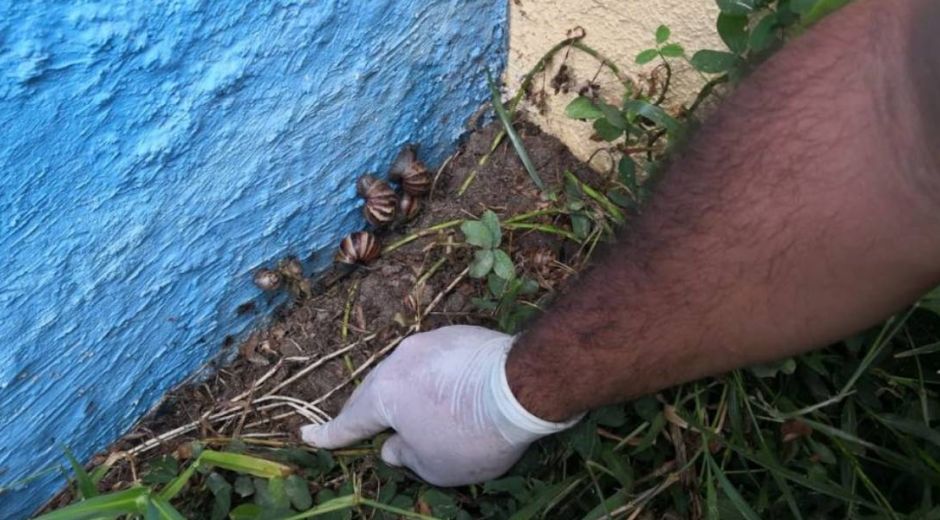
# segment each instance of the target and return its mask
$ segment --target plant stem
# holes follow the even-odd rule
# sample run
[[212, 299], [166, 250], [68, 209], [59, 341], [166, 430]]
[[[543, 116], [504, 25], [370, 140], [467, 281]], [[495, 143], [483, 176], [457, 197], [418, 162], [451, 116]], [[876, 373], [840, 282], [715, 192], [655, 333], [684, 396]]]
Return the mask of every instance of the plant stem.
[[411, 234], [383, 248], [382, 255], [390, 253], [411, 242], [419, 238], [430, 235], [442, 230], [458, 226], [464, 222], [464, 219], [458, 219], [437, 224]]
[[577, 236], [570, 232], [550, 225], [529, 223], [504, 223], [503, 228], [510, 230], [523, 229], [534, 230], [557, 235], [567, 238], [577, 243], [581, 243]]
[[607, 197], [579, 179], [569, 171], [564, 172], [564, 176], [580, 187], [583, 192], [598, 203], [610, 215], [611, 219], [620, 224], [626, 221], [623, 212], [610, 201]]

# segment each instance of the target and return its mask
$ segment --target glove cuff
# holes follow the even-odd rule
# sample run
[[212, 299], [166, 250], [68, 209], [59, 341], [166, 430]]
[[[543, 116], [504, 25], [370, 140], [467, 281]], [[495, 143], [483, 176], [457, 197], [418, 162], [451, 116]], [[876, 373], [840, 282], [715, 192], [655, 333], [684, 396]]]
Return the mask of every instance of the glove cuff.
[[554, 422], [541, 419], [524, 408], [514, 395], [509, 385], [506, 369], [508, 354], [515, 337], [511, 337], [505, 344], [505, 348], [494, 365], [490, 380], [491, 398], [501, 419], [500, 424], [502, 433], [509, 441], [514, 443], [531, 442], [539, 438], [565, 430], [576, 424], [586, 414], [581, 414], [565, 422]]

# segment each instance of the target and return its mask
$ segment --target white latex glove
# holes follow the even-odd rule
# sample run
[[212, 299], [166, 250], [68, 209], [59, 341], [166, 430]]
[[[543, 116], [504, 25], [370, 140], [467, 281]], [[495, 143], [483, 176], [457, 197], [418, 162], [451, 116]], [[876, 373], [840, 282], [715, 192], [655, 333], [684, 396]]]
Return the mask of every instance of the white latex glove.
[[480, 482], [500, 476], [514, 464], [533, 441], [572, 426], [577, 419], [562, 424], [541, 420], [524, 409], [511, 393], [506, 377], [505, 362], [513, 337], [475, 326], [451, 326], [411, 336], [369, 374], [333, 421], [321, 426], [309, 425], [301, 429], [303, 440], [317, 447], [332, 449], [351, 444], [390, 428], [398, 432], [385, 442], [380, 456], [388, 464], [408, 467], [430, 483], [440, 486], [454, 486]]

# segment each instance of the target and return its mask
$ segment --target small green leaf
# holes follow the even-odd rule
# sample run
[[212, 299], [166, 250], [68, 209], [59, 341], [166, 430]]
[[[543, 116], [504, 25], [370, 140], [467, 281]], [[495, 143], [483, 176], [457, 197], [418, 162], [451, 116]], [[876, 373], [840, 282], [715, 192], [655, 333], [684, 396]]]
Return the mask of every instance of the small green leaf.
[[736, 55], [728, 52], [709, 50], [700, 50], [694, 54], [690, 61], [693, 67], [703, 73], [716, 74], [725, 72], [731, 69], [736, 64], [738, 59]]
[[668, 58], [674, 58], [681, 57], [684, 53], [684, 48], [680, 44], [674, 43], [666, 45], [660, 49], [662, 56]]
[[632, 100], [625, 104], [625, 107], [631, 120], [638, 116], [644, 117], [665, 128], [668, 134], [672, 137], [680, 135], [683, 130], [682, 124], [665, 112], [662, 108], [658, 106], [643, 100]]
[[509, 494], [521, 502], [527, 501], [530, 495], [527, 489], [525, 479], [520, 476], [511, 476], [495, 480], [491, 480], [484, 483], [483, 489], [483, 493], [489, 495], [504, 493]]
[[572, 230], [579, 239], [584, 239], [589, 235], [591, 228], [591, 220], [581, 212], [571, 214], [571, 218]]
[[488, 274], [492, 270], [495, 260], [495, 256], [492, 250], [488, 249], [484, 249], [475, 251], [473, 260], [470, 265], [469, 274], [472, 278], [482, 278]]
[[717, 0], [717, 4], [722, 13], [725, 13], [735, 15], [748, 15], [752, 13], [756, 10], [756, 4], [764, 0]]
[[789, 5], [791, 11], [799, 15], [803, 16], [809, 13], [813, 8], [819, 0], [791, 0]]
[[807, 26], [813, 24], [829, 14], [839, 9], [849, 3], [850, 0], [818, 0], [810, 11], [802, 18], [802, 25]]
[[255, 520], [261, 517], [262, 510], [257, 504], [247, 503], [238, 506], [230, 512], [230, 520]]
[[592, 419], [596, 421], [598, 425], [615, 428], [618, 428], [626, 424], [627, 418], [624, 405], [620, 404], [615, 404], [602, 407], [595, 410], [590, 413]]
[[485, 210], [481, 218], [481, 221], [487, 228], [493, 240], [490, 247], [495, 248], [499, 247], [501, 240], [501, 230], [498, 216], [492, 210]]
[[647, 49], [638, 53], [635, 60], [637, 64], [642, 65], [646, 64], [652, 61], [658, 57], [659, 53], [658, 49]]
[[465, 236], [466, 242], [474, 246], [488, 249], [494, 247], [493, 245], [496, 241], [489, 228], [483, 222], [474, 220], [469, 220], [462, 223], [460, 227], [461, 231]]
[[605, 195], [613, 203], [622, 208], [630, 208], [634, 206], [634, 201], [630, 195], [623, 188], [614, 188], [606, 192]]
[[149, 485], [166, 484], [174, 480], [179, 472], [178, 462], [173, 457], [167, 456], [163, 456], [158, 459], [154, 460], [148, 467], [141, 479], [144, 484]]
[[777, 40], [776, 30], [778, 22], [777, 17], [775, 13], [770, 13], [762, 18], [754, 27], [750, 35], [749, 44], [750, 48], [755, 52], [762, 52], [772, 47]]
[[500, 297], [508, 290], [509, 280], [501, 278], [495, 273], [490, 273], [487, 279], [487, 288], [494, 297]]
[[568, 117], [575, 119], [582, 119], [591, 120], [601, 118], [605, 115], [599, 110], [591, 99], [583, 96], [579, 96], [570, 102], [565, 108], [565, 112]]
[[717, 30], [719, 35], [731, 51], [737, 54], [743, 54], [748, 49], [748, 16], [732, 15], [725, 13], [721, 13], [718, 18], [717, 23]]
[[259, 504], [270, 509], [281, 510], [286, 510], [290, 505], [290, 501], [287, 494], [284, 478], [277, 477], [269, 479], [266, 487], [261, 487], [265, 492], [259, 493], [258, 500]]
[[655, 33], [656, 42], [660, 45], [666, 42], [669, 38], [671, 34], [671, 31], [669, 27], [665, 25], [660, 25], [657, 29]]
[[234, 485], [234, 492], [243, 498], [250, 496], [254, 493], [254, 486], [250, 477], [246, 475], [239, 475], [236, 479]]
[[231, 508], [231, 504], [232, 486], [219, 474], [215, 472], [211, 472], [206, 479], [206, 485], [213, 495], [214, 499], [211, 515], [211, 520], [223, 520], [227, 517]]
[[762, 378], [771, 378], [776, 377], [780, 372], [789, 375], [794, 373], [796, 369], [796, 363], [793, 357], [776, 362], [754, 365], [748, 368], [755, 376]]
[[485, 311], [495, 311], [498, 307], [498, 303], [494, 300], [479, 298], [472, 298], [471, 301], [474, 306], [479, 309]]
[[626, 130], [629, 126], [623, 115], [618, 108], [605, 102], [599, 101], [597, 104], [599, 109], [604, 113], [605, 120], [612, 126], [621, 130]]
[[529, 278], [522, 278], [520, 286], [519, 293], [523, 295], [532, 295], [538, 292], [539, 286], [537, 282]]
[[433, 488], [424, 492], [421, 496], [421, 500], [425, 502], [432, 510], [434, 516], [446, 519], [455, 518], [458, 512], [458, 508], [455, 502], [451, 496], [440, 490]]
[[511, 259], [507, 253], [500, 249], [496, 249], [492, 251], [494, 260], [492, 268], [494, 273], [501, 278], [505, 280], [512, 280], [515, 276], [515, 268]]
[[606, 119], [602, 118], [594, 120], [593, 127], [598, 136], [605, 141], [610, 142], [615, 141], [623, 135], [624, 131], [611, 125]]
[[303, 511], [308, 509], [312, 506], [313, 502], [307, 481], [293, 474], [285, 480], [285, 491], [291, 503], [296, 510]]
[[618, 170], [620, 182], [624, 184], [629, 189], [634, 192], [635, 192], [638, 185], [636, 175], [636, 164], [630, 156], [624, 155], [618, 163]]

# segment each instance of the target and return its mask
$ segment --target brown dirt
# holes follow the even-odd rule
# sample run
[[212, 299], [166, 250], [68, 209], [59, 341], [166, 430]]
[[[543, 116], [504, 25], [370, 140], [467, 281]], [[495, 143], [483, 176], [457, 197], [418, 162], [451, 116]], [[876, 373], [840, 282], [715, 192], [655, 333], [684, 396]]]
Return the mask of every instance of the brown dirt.
[[[103, 484], [106, 489], [124, 487], [152, 457], [185, 449], [190, 441], [246, 433], [278, 434], [277, 441], [299, 442], [297, 428], [309, 421], [295, 414], [257, 426], [248, 425], [292, 410], [284, 407], [264, 412], [244, 401], [232, 402], [280, 362], [282, 366], [253, 395], [259, 396], [323, 356], [375, 332], [376, 338], [353, 349], [345, 360], [341, 355], [276, 393], [311, 402], [347, 381], [351, 371], [410, 327], [417, 313], [405, 300], [416, 302], [419, 312], [467, 267], [472, 251], [458, 244], [463, 240], [457, 227], [414, 241], [381, 258], [373, 264], [341, 277], [337, 269], [323, 276], [334, 283], [309, 299], [295, 301], [277, 310], [267, 328], [254, 332], [239, 347], [239, 356], [205, 380], [173, 390], [155, 410], [93, 462], [102, 463], [109, 454], [126, 451], [174, 428], [197, 421], [210, 412], [245, 405], [245, 417], [219, 422], [202, 421], [198, 429], [168, 441], [134, 458], [133, 468], [125, 459], [113, 468]], [[479, 160], [487, 153], [501, 127], [497, 122], [475, 131], [441, 171], [421, 213], [404, 228], [377, 233], [386, 246], [413, 232], [446, 221], [479, 215], [484, 209], [491, 209], [504, 218], [540, 208], [544, 205], [511, 145], [505, 138], [483, 167], [478, 167]], [[572, 252], [559, 237], [534, 232], [513, 232], [504, 237], [518, 266], [547, 290], [568, 275], [563, 263]], [[541, 177], [557, 192], [566, 169], [593, 186], [603, 185], [603, 179], [572, 156], [564, 144], [523, 122], [516, 126]], [[421, 323], [422, 331], [456, 323], [487, 323], [487, 316], [474, 308], [471, 299], [481, 293], [482, 283], [468, 278], [459, 283]], [[332, 416], [338, 412], [354, 385], [347, 384], [319, 406]], [[478, 176], [461, 198], [454, 196], [467, 175], [476, 168]], [[440, 257], [448, 260], [419, 287], [415, 283]], [[347, 305], [349, 309], [348, 334], [344, 341], [341, 332]], [[69, 497], [63, 494], [53, 505], [65, 505]]]

